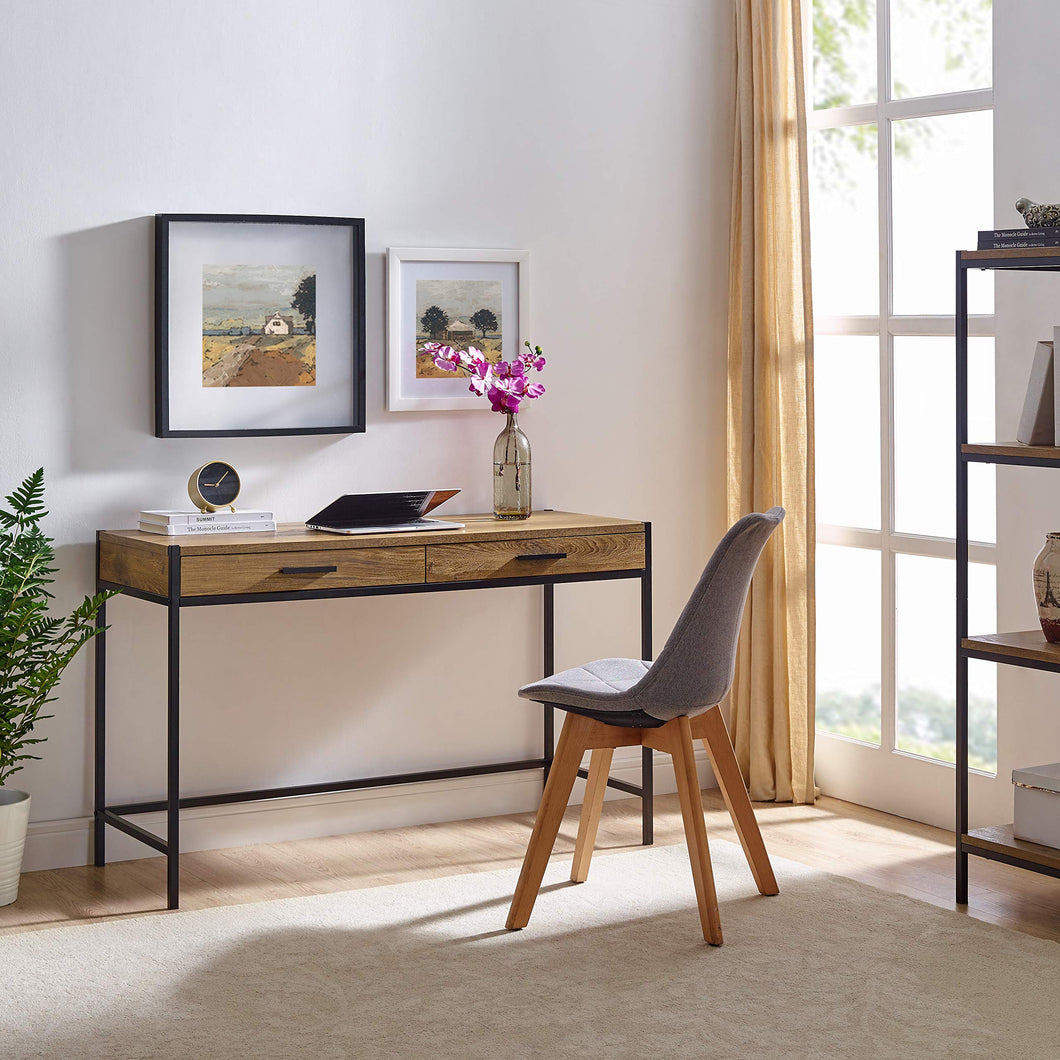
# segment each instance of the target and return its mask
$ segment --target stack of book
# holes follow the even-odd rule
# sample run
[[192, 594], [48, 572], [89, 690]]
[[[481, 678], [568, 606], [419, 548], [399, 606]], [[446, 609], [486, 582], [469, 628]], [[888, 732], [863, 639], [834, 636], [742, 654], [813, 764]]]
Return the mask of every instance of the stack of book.
[[981, 230], [978, 234], [978, 250], [989, 250], [1055, 247], [1060, 248], [1060, 226], [1055, 227], [1031, 228], [1004, 230]]
[[217, 533], [248, 532], [271, 532], [277, 530], [273, 512], [266, 511], [247, 510], [208, 512], [155, 510], [139, 512], [139, 527], [141, 531], [168, 536]]

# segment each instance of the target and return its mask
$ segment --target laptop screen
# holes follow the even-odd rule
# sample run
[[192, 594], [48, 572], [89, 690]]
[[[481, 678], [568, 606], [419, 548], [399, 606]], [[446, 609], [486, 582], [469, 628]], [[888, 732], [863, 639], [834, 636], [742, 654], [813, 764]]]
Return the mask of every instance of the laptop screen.
[[307, 520], [307, 524], [319, 524], [341, 528], [362, 525], [381, 525], [414, 521], [422, 516], [434, 491], [407, 491], [403, 492], [344, 495]]

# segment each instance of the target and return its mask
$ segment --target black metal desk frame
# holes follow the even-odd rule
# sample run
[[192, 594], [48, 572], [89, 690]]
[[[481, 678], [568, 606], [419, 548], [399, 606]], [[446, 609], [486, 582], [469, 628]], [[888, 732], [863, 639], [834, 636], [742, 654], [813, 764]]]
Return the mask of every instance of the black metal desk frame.
[[[562, 583], [639, 579], [641, 587], [641, 651], [643, 660], [652, 659], [652, 596], [651, 523], [644, 523], [645, 553], [643, 569], [536, 576], [514, 579], [407, 584], [281, 592], [181, 597], [180, 592], [180, 545], [168, 546], [168, 595], [158, 595], [105, 580], [99, 576], [99, 536], [97, 532], [96, 591], [110, 590], [167, 607], [167, 769], [166, 798], [113, 805], [106, 804], [106, 605], [101, 606], [96, 617], [95, 658], [94, 827], [94, 865], [105, 866], [107, 824], [164, 854], [167, 860], [167, 908], [179, 909], [180, 809], [184, 809], [346, 791], [542, 768], [544, 781], [548, 776], [555, 748], [554, 707], [543, 706], [542, 756], [537, 758], [346, 780], [187, 797], [180, 797], [180, 611], [188, 607], [505, 588], [543, 586], [543, 676], [555, 673], [554, 586]], [[607, 785], [642, 799], [642, 841], [645, 846], [653, 843], [653, 751], [642, 747], [640, 786], [610, 777]], [[133, 815], [163, 811], [167, 814], [166, 837], [162, 837], [127, 819]], [[588, 771], [581, 769], [578, 776], [586, 779]]]

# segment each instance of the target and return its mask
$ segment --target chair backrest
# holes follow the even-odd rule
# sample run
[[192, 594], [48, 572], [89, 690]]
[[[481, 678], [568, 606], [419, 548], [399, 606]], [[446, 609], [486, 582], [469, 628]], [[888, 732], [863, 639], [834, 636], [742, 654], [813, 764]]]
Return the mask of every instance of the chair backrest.
[[733, 681], [737, 642], [746, 599], [755, 567], [767, 542], [786, 514], [782, 507], [774, 507], [764, 513], [752, 513], [736, 521], [717, 546], [671, 634], [648, 673], [630, 692], [637, 705], [656, 718], [665, 719], [702, 712], [723, 700]]

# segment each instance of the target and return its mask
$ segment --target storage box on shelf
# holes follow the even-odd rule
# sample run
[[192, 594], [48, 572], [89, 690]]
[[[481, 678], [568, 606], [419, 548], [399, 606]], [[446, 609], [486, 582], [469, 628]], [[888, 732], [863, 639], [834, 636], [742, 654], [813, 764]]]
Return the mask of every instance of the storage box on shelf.
[[1054, 848], [1060, 848], [1060, 762], [1023, 769], [1013, 770], [1012, 777], [1014, 788], [1014, 811], [1013, 834], [1014, 838]]

